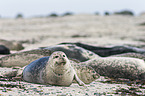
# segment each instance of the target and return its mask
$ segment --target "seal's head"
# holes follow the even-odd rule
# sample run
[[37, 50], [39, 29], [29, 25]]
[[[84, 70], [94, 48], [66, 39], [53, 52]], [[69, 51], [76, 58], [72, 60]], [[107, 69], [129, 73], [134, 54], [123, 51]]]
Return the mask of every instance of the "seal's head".
[[67, 68], [71, 65], [70, 64], [69, 60], [64, 52], [60, 51], [55, 51], [57, 52], [53, 52], [49, 58], [49, 62], [48, 60], [49, 65], [52, 69], [56, 71], [58, 70], [61, 71], [59, 70], [65, 71], [63, 70], [69, 69]]
[[55, 65], [61, 65], [59, 66], [64, 65], [67, 63], [67, 59], [65, 58], [67, 58], [65, 54], [62, 52], [54, 52], [53, 55], [53, 57], [51, 58], [55, 59]]

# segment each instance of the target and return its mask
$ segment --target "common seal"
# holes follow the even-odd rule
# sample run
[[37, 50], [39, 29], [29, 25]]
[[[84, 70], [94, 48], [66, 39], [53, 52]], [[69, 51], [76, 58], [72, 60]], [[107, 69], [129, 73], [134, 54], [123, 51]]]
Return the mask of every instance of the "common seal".
[[133, 53], [144, 54], [145, 56], [145, 49], [138, 48], [134, 47], [126, 46], [119, 46], [105, 47], [95, 46], [82, 43], [79, 42], [75, 43], [66, 42], [62, 43], [59, 44], [72, 44], [83, 48], [93, 52], [102, 57], [107, 57], [108, 56], [120, 54], [127, 53]]
[[56, 85], [65, 86], [69, 86], [72, 82], [74, 80], [80, 85], [85, 85], [84, 83], [88, 84], [97, 79], [98, 77], [99, 79], [99, 74], [96, 73], [94, 69], [90, 67], [85, 65], [85, 66], [75, 64], [75, 62], [69, 60], [65, 54], [66, 53], [59, 51], [57, 51], [46, 57], [43, 57], [34, 61], [28, 65], [18, 70], [18, 72], [11, 72], [4, 75], [9, 77], [15, 74], [18, 76], [16, 78], [22, 75], [22, 79], [25, 81], [35, 83], [45, 84]]
[[47, 50], [43, 49], [45, 50], [41, 49], [43, 50], [35, 49], [33, 50], [31, 50], [17, 53], [11, 54], [7, 56], [5, 56], [1, 58], [0, 59], [0, 66], [3, 67], [13, 67], [17, 66], [22, 67], [27, 65], [33, 61], [37, 59], [45, 56], [49, 56], [51, 54], [49, 50]]
[[90, 66], [95, 69], [96, 72], [102, 76], [105, 76], [113, 78], [124, 78], [134, 80], [140, 79], [138, 80], [144, 80], [145, 78], [145, 61], [141, 59], [134, 58], [124, 57], [104, 57], [102, 58], [96, 58], [91, 60], [87, 60], [89, 61], [78, 63], [81, 65], [86, 65]]
[[11, 50], [17, 50], [18, 51], [24, 49], [23, 45], [19, 42], [15, 41], [9, 41], [2, 39], [0, 39], [0, 45], [4, 45], [5, 46]]
[[10, 52], [9, 48], [5, 47], [7, 46], [1, 45], [0, 46], [0, 54], [7, 55], [5, 54], [10, 54]]
[[47, 49], [52, 51], [50, 52], [61, 51], [65, 52], [66, 55], [70, 58], [75, 59], [81, 62], [89, 60], [93, 58], [100, 57], [98, 55], [93, 52], [92, 52], [81, 47], [75, 46], [77, 45], [69, 44], [66, 44], [62, 45], [58, 45], [52, 46], [41, 48], [42, 49]]

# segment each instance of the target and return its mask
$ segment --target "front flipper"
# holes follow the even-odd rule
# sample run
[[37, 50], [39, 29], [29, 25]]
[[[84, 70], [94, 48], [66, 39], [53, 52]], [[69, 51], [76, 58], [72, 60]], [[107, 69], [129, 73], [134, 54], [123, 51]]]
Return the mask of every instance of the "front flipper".
[[16, 70], [11, 71], [3, 75], [3, 76], [8, 77], [13, 77], [13, 79], [21, 78], [22, 77], [23, 71], [26, 66], [23, 67]]
[[79, 79], [79, 78], [75, 72], [74, 76], [74, 80], [81, 86], [85, 86], [85, 83]]
[[11, 78], [12, 77], [16, 77], [17, 73], [19, 69], [15, 69], [17, 70], [13, 70], [2, 75], [5, 77]]

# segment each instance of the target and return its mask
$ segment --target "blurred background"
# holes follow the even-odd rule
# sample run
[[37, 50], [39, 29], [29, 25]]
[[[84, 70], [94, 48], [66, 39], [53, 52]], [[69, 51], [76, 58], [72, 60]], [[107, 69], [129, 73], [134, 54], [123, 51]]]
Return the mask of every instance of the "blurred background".
[[[49, 46], [57, 44], [64, 42], [80, 42], [99, 46], [122, 45], [132, 46], [136, 47], [145, 48], [145, 11], [144, 7], [145, 3], [145, 0], [58, 0], [4, 0], [0, 0], [0, 45], [4, 45], [11, 49], [15, 49], [9, 47], [16, 46], [18, 41], [21, 46], [21, 48], [26, 49], [31, 49], [45, 46]], [[9, 43], [5, 44], [7, 40]]]
[[104, 15], [106, 11], [107, 12], [111, 14], [112, 14], [115, 12], [119, 12], [125, 10], [131, 11], [136, 15], [138, 15], [145, 11], [145, 1], [143, 0], [107, 0], [59, 0], [61, 1], [55, 0], [0, 0], [0, 16], [3, 18], [13, 18], [17, 16], [18, 15], [23, 15], [23, 17], [43, 16], [47, 16], [53, 13], [57, 14], [58, 15], [62, 15], [67, 12], [70, 12], [75, 14], [86, 13], [95, 14], [99, 14]]

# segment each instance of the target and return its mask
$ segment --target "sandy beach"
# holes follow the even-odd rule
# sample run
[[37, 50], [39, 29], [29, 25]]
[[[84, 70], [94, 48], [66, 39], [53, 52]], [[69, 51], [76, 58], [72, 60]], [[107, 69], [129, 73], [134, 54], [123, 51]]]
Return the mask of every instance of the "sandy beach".
[[[0, 19], [0, 39], [4, 39], [5, 40], [23, 42], [24, 50], [28, 50], [35, 49], [39, 47], [43, 47], [55, 45], [64, 42], [80, 42], [92, 45], [99, 46], [105, 46], [124, 45], [136, 47], [145, 49], [145, 26], [141, 26], [138, 24], [145, 22], [144, 17], [145, 19], [145, 15], [143, 16], [124, 16], [118, 15], [102, 16], [86, 14], [80, 14], [78, 15], [66, 16], [58, 17], [36, 18], [15, 19], [1, 18]], [[52, 86], [36, 84], [29, 83], [21, 81], [20, 84], [25, 88], [21, 88], [13, 87], [15, 88], [4, 87], [0, 86], [0, 95], [8, 96], [25, 95], [38, 95], [61, 96], [86, 96], [111, 95], [118, 95], [122, 93], [115, 94], [117, 89], [123, 88], [127, 90], [130, 88], [134, 87], [138, 89], [138, 94], [136, 90], [136, 94], [141, 95], [145, 95], [145, 87], [140, 88], [140, 86], [131, 84], [130, 86], [126, 83], [122, 83], [118, 84], [114, 83], [107, 83], [104, 81], [109, 80], [102, 77], [86, 86], [88, 87], [86, 88], [85, 88], [74, 83], [69, 87], [64, 87]], [[12, 70], [12, 68], [4, 68], [0, 67], [0, 73], [1, 75], [6, 72]], [[6, 83], [19, 84], [18, 80], [17, 82], [9, 81], [0, 81], [0, 83]], [[12, 53], [17, 51], [11, 50], [11, 51]]]

